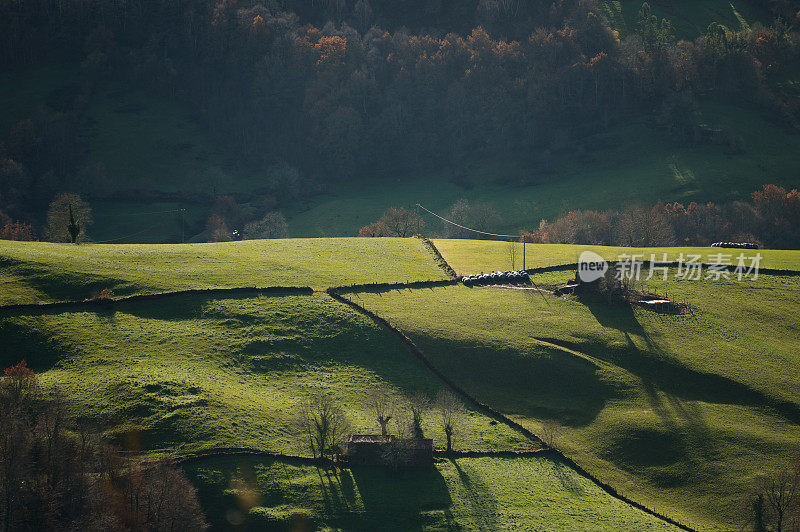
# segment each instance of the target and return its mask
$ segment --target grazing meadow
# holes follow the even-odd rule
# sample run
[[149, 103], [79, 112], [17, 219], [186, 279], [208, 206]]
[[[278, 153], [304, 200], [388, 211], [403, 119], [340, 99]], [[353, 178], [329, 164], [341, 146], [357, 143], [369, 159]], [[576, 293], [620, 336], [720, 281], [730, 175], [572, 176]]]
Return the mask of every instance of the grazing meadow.
[[[580, 300], [571, 296], [559, 298], [533, 291], [457, 287], [355, 294], [350, 297], [405, 331], [442, 371], [483, 400], [538, 433], [544, 420], [553, 419], [565, 428], [557, 446], [592, 472], [629, 496], [701, 528], [726, 529], [736, 524], [742, 499], [749, 493], [759, 472], [787, 465], [800, 448], [800, 369], [797, 307], [800, 303], [800, 278], [762, 275], [756, 281], [658, 281], [647, 288], [693, 305], [694, 317], [665, 316], [641, 309]], [[556, 273], [533, 279], [543, 284], [553, 281]]]

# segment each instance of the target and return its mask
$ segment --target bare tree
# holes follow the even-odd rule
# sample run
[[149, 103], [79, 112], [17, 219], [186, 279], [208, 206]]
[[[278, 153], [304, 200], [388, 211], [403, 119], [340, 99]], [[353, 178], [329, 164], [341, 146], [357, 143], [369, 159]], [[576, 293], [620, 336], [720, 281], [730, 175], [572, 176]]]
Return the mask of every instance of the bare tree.
[[367, 403], [374, 414], [384, 436], [388, 435], [388, 425], [395, 414], [397, 404], [395, 399], [390, 390], [383, 386], [379, 386], [372, 389], [368, 398]]
[[424, 227], [425, 223], [421, 216], [417, 212], [400, 207], [400, 208], [391, 207], [385, 211], [379, 220], [361, 228], [358, 234], [359, 237], [406, 237], [421, 233]]
[[56, 196], [50, 204], [47, 214], [47, 224], [45, 230], [45, 235], [48, 240], [54, 242], [71, 242], [76, 243], [86, 239], [87, 228], [92, 224], [91, 207], [79, 195], [72, 193], [63, 193]]
[[413, 451], [409, 446], [409, 425], [408, 420], [403, 418], [403, 416], [396, 416], [394, 424], [397, 437], [392, 439], [390, 443], [384, 450], [381, 457], [384, 462], [395, 472], [410, 461]]
[[548, 419], [543, 422], [541, 432], [543, 441], [548, 447], [555, 448], [557, 442], [563, 431], [563, 427], [556, 420]]
[[86, 426], [77, 424], [57, 389], [46, 395], [38, 391], [35, 374], [22, 363], [5, 370], [0, 378], [0, 506], [0, 530], [31, 529], [36, 530], [88, 529], [131, 530], [204, 530], [207, 526], [194, 489], [180, 470], [172, 468], [166, 464], [148, 465], [126, 459], [115, 450], [100, 443], [99, 434], [91, 434]]
[[350, 426], [343, 411], [335, 404], [332, 398], [326, 395], [319, 395], [311, 398], [302, 405], [298, 414], [297, 426], [301, 434], [305, 438], [310, 451], [314, 457], [323, 457], [327, 455], [334, 455], [343, 445], [350, 431]]
[[448, 390], [442, 390], [438, 393], [435, 405], [438, 412], [440, 425], [446, 437], [446, 448], [447, 452], [452, 452], [452, 440], [466, 417], [466, 410], [463, 404], [457, 396]]
[[[465, 199], [460, 199], [450, 209], [448, 215], [449, 219], [458, 224], [482, 231], [494, 231], [500, 223], [501, 219], [499, 215], [488, 203], [478, 202], [471, 203]], [[445, 223], [444, 231], [447, 236], [451, 238], [476, 238], [475, 234], [467, 230]]]
[[415, 392], [411, 397], [409, 407], [411, 414], [411, 430], [415, 438], [424, 438], [424, 434], [422, 426], [423, 415], [431, 408], [431, 402], [429, 397], [423, 392]]
[[207, 528], [196, 494], [196, 490], [181, 472], [165, 463], [147, 466], [131, 463], [127, 474], [117, 486], [121, 496], [119, 502], [124, 501], [125, 507], [117, 509], [131, 521], [135, 529], [180, 531], [201, 530]]
[[507, 245], [508, 252], [510, 261], [510, 270], [516, 270], [517, 245], [517, 242], [510, 240]]
[[285, 238], [287, 234], [288, 225], [282, 213], [278, 211], [272, 211], [267, 213], [261, 220], [248, 223], [244, 227], [243, 232], [246, 239], [262, 239]]
[[421, 216], [413, 210], [409, 211], [402, 207], [398, 208], [390, 207], [382, 216], [380, 220], [392, 232], [394, 236], [405, 237], [420, 233], [424, 227], [425, 223]]
[[766, 530], [773, 530], [777, 532], [800, 530], [800, 459], [790, 467], [785, 468], [770, 476], [759, 479], [755, 493], [750, 504], [751, 520], [755, 531]]

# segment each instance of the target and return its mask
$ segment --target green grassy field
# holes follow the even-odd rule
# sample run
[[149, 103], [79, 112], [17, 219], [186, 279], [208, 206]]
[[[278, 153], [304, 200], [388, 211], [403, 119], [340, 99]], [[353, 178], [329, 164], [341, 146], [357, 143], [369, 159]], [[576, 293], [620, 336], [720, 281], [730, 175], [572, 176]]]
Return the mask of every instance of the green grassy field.
[[[0, 354], [5, 367], [25, 358], [45, 385], [58, 385], [79, 414], [98, 421], [109, 436], [131, 448], [139, 448], [151, 454], [179, 454], [214, 447], [247, 447], [308, 456], [300, 437], [289, 429], [301, 403], [315, 393], [331, 394], [347, 413], [356, 433], [380, 430], [366, 406], [370, 390], [380, 385], [388, 386], [401, 402], [418, 390], [433, 398], [442, 385], [388, 332], [324, 294], [309, 296], [214, 299], [195, 296], [157, 302], [123, 304], [110, 311], [18, 314], [0, 316], [0, 332], [5, 339]], [[459, 449], [526, 449], [532, 445], [514, 431], [472, 411], [455, 441]], [[431, 413], [422, 426], [438, 446], [444, 446], [444, 438]]]
[[560, 447], [584, 466], [628, 495], [689, 523], [705, 528], [724, 529], [739, 525], [737, 512], [757, 473], [785, 466], [800, 450], [800, 388], [798, 378], [800, 280], [794, 277], [763, 276], [755, 282], [651, 282], [651, 287], [692, 304], [698, 310], [695, 319], [667, 318], [647, 311], [597, 304], [585, 305], [576, 300], [519, 291], [451, 287], [431, 290], [354, 295], [355, 300], [405, 330], [440, 369], [483, 400], [538, 432], [542, 420], [555, 419], [566, 427]]
[[[758, 267], [765, 268], [792, 270], [800, 270], [800, 250], [745, 250], [693, 247], [655, 248], [633, 248], [605, 246], [555, 244], [525, 244], [526, 268], [545, 267], [577, 263], [580, 255], [584, 251], [593, 251], [607, 260], [616, 260], [622, 255], [644, 255], [637, 260], [649, 261], [653, 254], [656, 261], [664, 261], [664, 254], [669, 261], [677, 261], [682, 253], [688, 262], [690, 255], [700, 255], [702, 262], [710, 263], [717, 254], [731, 255], [727, 258], [736, 264], [740, 253], [744, 253], [746, 260], [745, 265], [749, 266], [753, 257], [759, 252], [762, 257]], [[501, 241], [479, 240], [433, 239], [434, 244], [451, 267], [460, 275], [467, 275], [498, 270], [503, 271], [512, 269], [510, 250], [510, 243]], [[515, 268], [522, 268], [522, 244], [516, 243]]]
[[[650, 281], [649, 288], [693, 304], [695, 318], [666, 318], [650, 312], [519, 291], [455, 287], [354, 294], [348, 296], [405, 330], [444, 372], [478, 398], [538, 433], [544, 420], [555, 419], [565, 427], [557, 447], [624, 494], [691, 525], [711, 530], [739, 526], [739, 505], [759, 473], [784, 466], [800, 449], [800, 381], [798, 377], [800, 277], [762, 275], [757, 281]], [[385, 330], [323, 294], [305, 296], [245, 297], [193, 296], [116, 305], [113, 310], [5, 311], [0, 312], [0, 358], [7, 366], [25, 357], [46, 386], [58, 385], [79, 415], [98, 421], [109, 437], [148, 456], [175, 455], [220, 446], [245, 446], [293, 454], [306, 454], [290, 427], [297, 405], [315, 391], [326, 391], [341, 404], [358, 432], [378, 430], [364, 404], [369, 389], [386, 384], [401, 400], [420, 390], [432, 397], [442, 385]], [[417, 239], [318, 239], [183, 245], [72, 245], [2, 242], [4, 303], [82, 298], [107, 286], [122, 294], [221, 286], [328, 285], [446, 278]], [[645, 527], [630, 513], [618, 512], [592, 496], [571, 500], [536, 459], [510, 463], [472, 462], [469, 481], [448, 461], [437, 466], [442, 504], [420, 507], [412, 496], [396, 513], [397, 526], [488, 528], [542, 528], [554, 528]], [[316, 522], [334, 527], [367, 528], [389, 503], [380, 494], [390, 480], [365, 477], [349, 481], [353, 497], [344, 508], [331, 507], [328, 498], [342, 499], [311, 470], [297, 471], [284, 480], [269, 472], [261, 484], [276, 483], [268, 501], [247, 514], [253, 524], [280, 521], [304, 507]], [[458, 272], [506, 269], [507, 242], [439, 240], [436, 245]], [[458, 449], [523, 449], [532, 445], [510, 429], [472, 411], [455, 440]], [[574, 262], [582, 246], [529, 246], [529, 267]], [[223, 519], [235, 493], [217, 484], [204, 495], [213, 520]], [[763, 267], [796, 268], [798, 252], [764, 250]], [[520, 491], [505, 479], [538, 478], [546, 488]], [[571, 271], [534, 276], [538, 284], [566, 281]], [[228, 487], [233, 470], [230, 463], [212, 476]], [[443, 436], [429, 417], [424, 427], [441, 448]], [[602, 255], [633, 251], [604, 247]]]
[[0, 304], [83, 299], [104, 288], [113, 289], [116, 295], [125, 295], [202, 288], [290, 286], [310, 286], [316, 289], [361, 283], [441, 280], [447, 278], [433, 261], [430, 254], [417, 239], [372, 239], [342, 238], [328, 239], [257, 240], [227, 243], [175, 245], [80, 245], [0, 241], [0, 282], [3, 286]]
[[328, 474], [310, 466], [299, 466], [272, 460], [250, 459], [210, 459], [184, 467], [198, 486], [200, 498], [215, 529], [229, 529], [233, 524], [247, 530], [286, 530], [310, 520], [315, 529], [385, 530], [672, 530], [670, 526], [607, 495], [595, 485], [562, 464], [546, 458], [461, 458], [437, 463], [435, 468], [392, 474], [383, 469], [359, 468], [343, 471], [339, 476]]

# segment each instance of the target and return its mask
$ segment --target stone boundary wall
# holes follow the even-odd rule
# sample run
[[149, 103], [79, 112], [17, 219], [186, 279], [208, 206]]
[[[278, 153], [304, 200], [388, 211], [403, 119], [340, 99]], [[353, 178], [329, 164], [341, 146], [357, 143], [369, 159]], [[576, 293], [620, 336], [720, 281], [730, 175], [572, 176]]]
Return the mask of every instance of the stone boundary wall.
[[[559, 459], [581, 475], [590, 480], [608, 494], [638, 509], [673, 525], [683, 530], [693, 531], [694, 529], [628, 498], [621, 494], [612, 486], [600, 480], [557, 449], [547, 446], [544, 441], [528, 429], [491, 407], [479, 401], [456, 383], [434, 365], [425, 354], [404, 332], [390, 324], [387, 320], [339, 294], [336, 289], [328, 289], [327, 293], [336, 300], [346, 305], [392, 331], [428, 369], [449, 387], [485, 414], [505, 424], [543, 447], [539, 453], [546, 453]], [[520, 456], [512, 451], [500, 451], [508, 456]], [[479, 454], [475, 456], [489, 456], [489, 454]], [[451, 453], [454, 457], [458, 455]]]

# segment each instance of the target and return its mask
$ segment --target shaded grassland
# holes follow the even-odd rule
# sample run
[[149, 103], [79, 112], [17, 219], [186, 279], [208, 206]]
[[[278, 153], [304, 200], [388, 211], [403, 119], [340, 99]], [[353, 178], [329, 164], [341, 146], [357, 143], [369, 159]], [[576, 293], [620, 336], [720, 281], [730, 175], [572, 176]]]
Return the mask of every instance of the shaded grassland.
[[228, 529], [235, 523], [247, 530], [285, 530], [309, 520], [317, 529], [388, 530], [668, 530], [672, 527], [611, 497], [591, 482], [560, 463], [544, 457], [518, 458], [461, 458], [438, 462], [435, 468], [410, 470], [394, 474], [382, 468], [355, 468], [336, 475], [311, 466], [295, 465], [273, 460], [228, 458], [208, 459], [184, 467], [198, 488], [200, 499], [215, 529]]
[[315, 289], [361, 283], [442, 280], [447, 278], [418, 239], [370, 239], [343, 238], [339, 239], [299, 239], [247, 241], [228, 243], [176, 245], [81, 245], [0, 241], [0, 304], [83, 299], [104, 288], [112, 289], [116, 295], [124, 295], [204, 288], [291, 286], [310, 286]]
[[[356, 234], [359, 228], [378, 219], [388, 206], [414, 206], [417, 202], [442, 215], [460, 198], [488, 203], [502, 216], [497, 232], [513, 234], [534, 229], [542, 218], [552, 219], [575, 209], [608, 210], [638, 205], [651, 205], [659, 201], [703, 202], [708, 201], [723, 202], [749, 198], [750, 194], [768, 182], [795, 189], [800, 185], [797, 178], [800, 167], [800, 135], [786, 128], [756, 108], [731, 103], [719, 98], [704, 97], [699, 99], [698, 123], [721, 129], [729, 136], [743, 138], [745, 148], [743, 153], [734, 153], [726, 146], [703, 144], [692, 146], [663, 132], [646, 116], [626, 117], [626, 121], [601, 132], [573, 140], [562, 150], [539, 149], [524, 160], [512, 157], [502, 161], [475, 161], [464, 169], [465, 176], [455, 183], [450, 168], [434, 169], [389, 179], [366, 176], [359, 181], [330, 185], [328, 195], [311, 198], [303, 209], [286, 209], [290, 236], [332, 236]], [[427, 217], [426, 235], [442, 234], [444, 226], [432, 217]]]
[[[357, 432], [374, 432], [380, 429], [366, 406], [369, 392], [382, 384], [389, 387], [400, 401], [418, 391], [434, 397], [441, 386], [393, 335], [347, 307], [323, 295], [214, 299], [197, 296], [119, 305], [112, 311], [0, 314], [0, 360], [4, 368], [25, 358], [45, 385], [57, 385], [80, 415], [99, 423], [107, 435], [131, 450], [141, 449], [152, 455], [175, 455], [216, 447], [246, 447], [298, 455], [309, 454], [291, 426], [301, 402], [317, 393], [330, 394], [345, 411]], [[459, 449], [529, 449], [530, 443], [509, 428], [472, 411], [454, 442]], [[424, 430], [440, 447], [445, 440], [432, 413], [425, 419]]]
[[[580, 255], [583, 251], [593, 251], [608, 260], [616, 260], [622, 255], [644, 255], [639, 260], [649, 261], [653, 254], [656, 261], [668, 260], [676, 262], [682, 253], [686, 261], [690, 255], [701, 255], [701, 262], [711, 262], [715, 255], [722, 253], [735, 265], [740, 254], [744, 253], [746, 258], [745, 265], [750, 266], [752, 257], [759, 253], [762, 257], [760, 264], [761, 268], [793, 270], [800, 271], [800, 250], [743, 250], [702, 247], [638, 248], [607, 246], [556, 244], [526, 244], [526, 268], [534, 268], [577, 263]], [[434, 244], [451, 267], [460, 275], [465, 275], [498, 270], [503, 271], [511, 269], [510, 242], [481, 240], [435, 239]], [[522, 244], [517, 243], [515, 264], [517, 269], [522, 267]]]
[[[586, 468], [628, 496], [693, 526], [724, 530], [742, 525], [737, 514], [757, 475], [784, 466], [800, 452], [800, 315], [800, 280], [795, 277], [763, 276], [753, 282], [675, 281], [653, 283], [651, 287], [691, 303], [697, 310], [696, 318], [665, 317], [646, 311], [519, 291], [457, 287], [349, 296], [406, 331], [439, 368], [477, 397], [537, 432], [543, 419], [556, 419], [566, 428], [558, 446]], [[560, 273], [537, 279], [549, 283]]]

